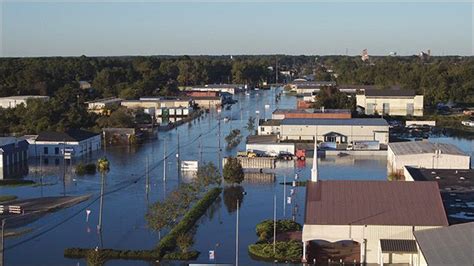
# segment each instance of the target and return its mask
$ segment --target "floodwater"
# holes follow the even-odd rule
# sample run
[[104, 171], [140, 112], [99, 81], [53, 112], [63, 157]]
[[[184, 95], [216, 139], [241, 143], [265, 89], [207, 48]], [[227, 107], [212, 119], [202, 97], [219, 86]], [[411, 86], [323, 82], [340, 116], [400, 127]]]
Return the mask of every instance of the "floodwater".
[[[84, 160], [94, 161], [105, 153], [111, 164], [111, 169], [106, 178], [106, 193], [104, 205], [102, 238], [96, 231], [99, 207], [100, 174], [79, 177], [71, 173], [71, 165], [64, 171], [61, 160], [57, 166], [53, 160], [47, 165], [31, 161], [28, 178], [44, 184], [36, 187], [0, 187], [0, 194], [13, 194], [22, 198], [48, 196], [93, 194], [91, 199], [76, 206], [50, 214], [26, 227], [34, 231], [18, 237], [6, 239], [5, 265], [86, 265], [85, 259], [65, 259], [63, 253], [65, 248], [74, 247], [93, 248], [99, 246], [115, 249], [152, 249], [166, 232], [153, 232], [147, 226], [145, 215], [149, 204], [162, 199], [179, 184], [177, 167], [178, 135], [180, 159], [210, 161], [219, 166], [218, 137], [220, 128], [221, 143], [224, 148], [224, 138], [233, 129], [239, 128], [245, 136], [249, 133], [245, 128], [249, 116], [270, 118], [274, 108], [296, 108], [296, 97], [283, 95], [279, 103], [275, 102], [275, 90], [253, 92], [249, 95], [240, 94], [235, 96], [238, 101], [230, 110], [222, 110], [220, 127], [218, 121], [219, 114], [213, 112], [169, 132], [161, 132], [157, 140], [134, 147], [122, 146], [109, 147], [104, 151]], [[272, 219], [274, 195], [277, 199], [277, 219], [293, 217], [302, 224], [304, 215], [304, 188], [280, 185], [284, 180], [291, 181], [297, 173], [300, 181], [308, 179], [310, 174], [311, 159], [303, 163], [281, 162], [276, 169], [269, 171], [276, 174], [277, 181], [273, 183], [243, 183], [238, 187], [228, 187], [198, 224], [193, 249], [202, 252], [196, 263], [235, 263], [236, 218], [235, 203], [242, 191], [246, 192], [241, 201], [239, 235], [239, 261], [241, 265], [257, 265], [265, 262], [251, 260], [246, 247], [257, 240], [255, 225], [265, 219]], [[387, 175], [386, 156], [360, 157], [355, 156], [337, 157], [318, 158], [321, 179], [340, 179], [385, 180]], [[437, 138], [436, 141], [451, 142], [473, 155], [473, 142], [463, 139]], [[151, 265], [151, 262], [115, 260], [106, 265]], [[234, 155], [239, 150], [245, 149], [245, 140], [239, 146], [229, 151], [223, 148], [221, 156]], [[145, 193], [147, 161], [149, 173], [150, 191]], [[284, 202], [289, 195], [292, 188], [295, 193], [290, 204]], [[208, 257], [209, 250], [215, 250], [215, 261], [210, 261]], [[227, 124], [222, 121], [224, 117], [232, 118]], [[167, 157], [166, 164], [163, 159], [165, 145]], [[86, 221], [86, 209], [92, 212]], [[164, 181], [164, 165], [166, 165], [166, 178]], [[43, 174], [38, 173], [41, 167]], [[266, 110], [265, 105], [271, 105]]]

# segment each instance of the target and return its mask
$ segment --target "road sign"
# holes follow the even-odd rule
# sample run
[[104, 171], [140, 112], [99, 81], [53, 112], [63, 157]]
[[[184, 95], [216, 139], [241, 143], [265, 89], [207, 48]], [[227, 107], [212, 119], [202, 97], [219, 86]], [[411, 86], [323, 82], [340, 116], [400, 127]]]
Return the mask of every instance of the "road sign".
[[214, 260], [215, 258], [215, 251], [213, 250], [209, 250], [209, 260]]

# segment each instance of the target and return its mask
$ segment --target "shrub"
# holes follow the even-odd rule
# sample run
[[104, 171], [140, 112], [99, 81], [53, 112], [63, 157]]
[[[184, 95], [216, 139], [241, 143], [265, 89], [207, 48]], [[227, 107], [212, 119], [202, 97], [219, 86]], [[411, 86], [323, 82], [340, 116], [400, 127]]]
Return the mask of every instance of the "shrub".
[[157, 249], [161, 252], [172, 251], [176, 248], [176, 240], [179, 235], [185, 233], [192, 229], [192, 228], [201, 216], [206, 212], [208, 208], [215, 200], [220, 194], [222, 189], [220, 188], [213, 188], [189, 210], [180, 222], [164, 237], [162, 239], [158, 245]]
[[18, 186], [29, 185], [33, 185], [36, 183], [32, 180], [16, 179], [3, 179], [5, 180], [0, 180], [0, 186]]
[[[274, 221], [272, 220], [266, 220], [256, 225], [256, 233], [259, 238], [259, 241], [266, 241], [270, 240], [273, 236], [274, 226]], [[295, 222], [291, 220], [277, 220], [276, 226], [277, 228], [277, 233], [287, 232], [298, 231], [302, 230], [302, 226], [298, 223]]]
[[254, 244], [248, 246], [248, 251], [252, 258], [258, 259], [272, 261], [276, 260], [282, 262], [288, 261], [291, 262], [300, 262], [302, 257], [302, 244], [300, 241], [293, 240], [286, 242], [276, 242], [275, 249], [275, 254], [273, 248], [273, 244], [268, 243], [258, 244]]
[[178, 246], [182, 253], [184, 253], [188, 252], [188, 250], [193, 244], [194, 243], [193, 236], [189, 234], [179, 234], [176, 241], [177, 242], [177, 246]]
[[86, 164], [80, 163], [76, 165], [75, 170], [76, 174], [79, 175], [84, 175], [89, 174], [87, 175], [92, 175], [96, 173], [96, 165], [92, 163], [93, 164]]

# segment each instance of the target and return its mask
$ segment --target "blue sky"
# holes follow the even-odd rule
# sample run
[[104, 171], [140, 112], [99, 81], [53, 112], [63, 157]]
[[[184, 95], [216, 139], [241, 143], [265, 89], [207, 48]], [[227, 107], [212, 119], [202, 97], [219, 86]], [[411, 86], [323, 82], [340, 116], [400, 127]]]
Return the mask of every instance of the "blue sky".
[[84, 54], [90, 56], [104, 55], [205, 54], [344, 54], [359, 54], [362, 49], [367, 48], [370, 54], [385, 55], [392, 51], [410, 55], [429, 48], [436, 55], [450, 54], [473, 55], [473, 3], [415, 3], [337, 2], [333, 3], [323, 2], [304, 3], [266, 2], [255, 3], [243, 2], [224, 3], [148, 2], [137, 3], [117, 2], [9, 2], [3, 2], [1, 22], [2, 56], [75, 56]]

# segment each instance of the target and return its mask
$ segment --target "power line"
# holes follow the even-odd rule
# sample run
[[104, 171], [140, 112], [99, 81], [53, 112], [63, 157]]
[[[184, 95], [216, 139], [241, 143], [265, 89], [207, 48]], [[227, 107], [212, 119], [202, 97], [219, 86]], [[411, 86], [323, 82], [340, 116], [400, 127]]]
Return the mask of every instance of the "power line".
[[[89, 207], [93, 205], [96, 201], [100, 199], [100, 196], [96, 196], [91, 202], [68, 217], [51, 227], [46, 229], [43, 231], [22, 240], [3, 249], [6, 250], [10, 250], [17, 247], [29, 242], [55, 229], [65, 223], [69, 221], [81, 213]], [[115, 186], [119, 185], [123, 183], [123, 185], [111, 190], [104, 192], [104, 196], [115, 193], [135, 184], [147, 175], [145, 173], [132, 180], [128, 180], [123, 182], [117, 183]], [[156, 169], [163, 161], [171, 155], [176, 152], [177, 148], [174, 149], [162, 159], [152, 166], [151, 169], [152, 170]], [[216, 125], [210, 130], [204, 134], [200, 133], [197, 137], [187, 142], [190, 144], [204, 136], [211, 134], [213, 130], [218, 126]]]

